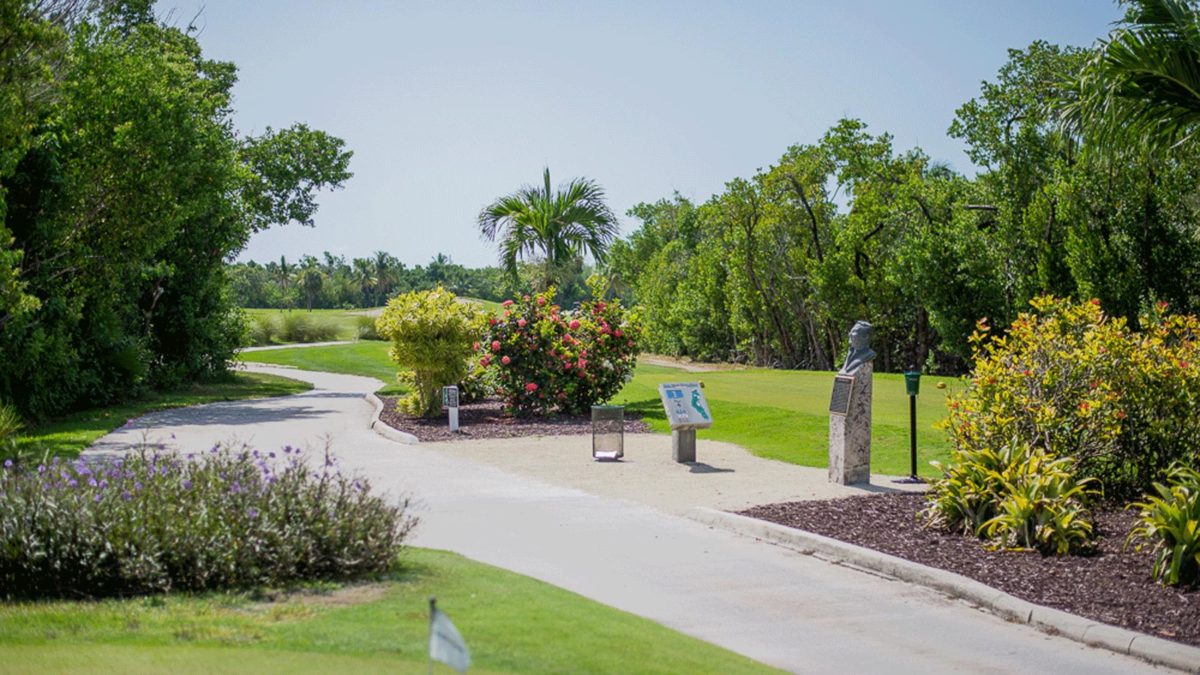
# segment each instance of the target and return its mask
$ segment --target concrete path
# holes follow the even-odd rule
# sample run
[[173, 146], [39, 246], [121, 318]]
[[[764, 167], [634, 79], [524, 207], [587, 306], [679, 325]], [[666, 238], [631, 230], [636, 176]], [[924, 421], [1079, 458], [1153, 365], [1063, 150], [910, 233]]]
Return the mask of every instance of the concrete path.
[[[414, 495], [421, 520], [413, 544], [452, 550], [481, 561], [535, 577], [792, 672], [875, 673], [987, 672], [1120, 673], [1165, 672], [1136, 660], [1015, 625], [924, 588], [879, 577], [704, 526], [678, 515], [676, 502], [645, 504], [629, 491], [606, 491], [576, 480], [576, 487], [549, 482], [553, 475], [507, 469], [497, 456], [480, 462], [481, 447], [452, 451], [434, 444], [409, 446], [392, 443], [367, 430], [372, 408], [361, 396], [380, 385], [368, 378], [261, 367], [256, 370], [312, 381], [315, 390], [286, 398], [212, 404], [150, 415], [100, 440], [95, 451], [113, 451], [142, 439], [196, 450], [223, 441], [247, 442], [265, 450], [288, 444], [320, 448], [328, 439], [344, 467], [365, 472], [377, 488]], [[642, 468], [663, 474], [663, 480], [704, 480], [723, 473], [691, 473], [688, 466], [631, 459], [620, 471]], [[797, 481], [788, 466], [755, 459]], [[521, 452], [519, 443], [493, 449], [508, 456]], [[613, 467], [585, 462], [589, 470], [606, 471]], [[574, 458], [579, 448], [561, 447]]]

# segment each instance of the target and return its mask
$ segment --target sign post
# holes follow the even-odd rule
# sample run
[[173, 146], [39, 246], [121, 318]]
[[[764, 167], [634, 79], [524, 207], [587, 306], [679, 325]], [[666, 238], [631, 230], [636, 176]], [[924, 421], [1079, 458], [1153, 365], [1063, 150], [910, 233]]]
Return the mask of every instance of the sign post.
[[457, 386], [451, 385], [443, 388], [443, 405], [448, 409], [449, 427], [450, 431], [454, 433], [459, 432], [459, 392]]
[[659, 385], [660, 396], [672, 431], [672, 441], [673, 457], [677, 463], [696, 462], [696, 430], [712, 427], [712, 416], [702, 390], [702, 385], [698, 381], [688, 383], [664, 383]]

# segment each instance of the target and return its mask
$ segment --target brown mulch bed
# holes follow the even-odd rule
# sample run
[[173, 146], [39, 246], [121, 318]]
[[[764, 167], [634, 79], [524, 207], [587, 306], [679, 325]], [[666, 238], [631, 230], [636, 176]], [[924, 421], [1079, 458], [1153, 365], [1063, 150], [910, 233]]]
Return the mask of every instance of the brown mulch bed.
[[[411, 417], [396, 410], [396, 397], [381, 397], [384, 407], [379, 419], [391, 427], [414, 435], [422, 442], [476, 439], [585, 434], [591, 434], [591, 415], [568, 416], [557, 415], [540, 418], [518, 418], [505, 415], [500, 401], [491, 400], [459, 406], [460, 432], [450, 433], [446, 415], [431, 419]], [[649, 433], [650, 427], [637, 416], [626, 409], [624, 429], [625, 433]]]
[[1094, 525], [1100, 538], [1094, 554], [1057, 557], [1022, 551], [987, 551], [978, 539], [923, 527], [917, 520], [917, 512], [925, 507], [923, 495], [902, 493], [864, 496], [822, 501], [794, 502], [757, 506], [740, 514], [820, 534], [936, 568], [958, 573], [1023, 599], [1105, 623], [1193, 645], [1200, 645], [1200, 590], [1187, 591], [1161, 586], [1151, 579], [1152, 558], [1148, 547], [1141, 552], [1125, 547], [1125, 539], [1134, 524], [1135, 513], [1123, 509], [1094, 512]]

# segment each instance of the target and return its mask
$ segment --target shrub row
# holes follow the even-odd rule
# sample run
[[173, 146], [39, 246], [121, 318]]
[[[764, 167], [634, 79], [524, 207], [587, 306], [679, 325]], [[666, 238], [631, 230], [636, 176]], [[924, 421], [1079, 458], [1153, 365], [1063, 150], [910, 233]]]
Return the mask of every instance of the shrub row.
[[284, 584], [302, 580], [341, 579], [388, 570], [415, 520], [406, 514], [407, 501], [395, 505], [372, 493], [365, 479], [341, 474], [330, 454], [307, 461], [300, 450], [287, 447], [280, 454], [216, 447], [195, 457], [140, 449], [120, 458], [97, 461], [54, 461], [29, 468], [7, 461], [0, 475], [0, 590], [7, 597], [79, 597]]

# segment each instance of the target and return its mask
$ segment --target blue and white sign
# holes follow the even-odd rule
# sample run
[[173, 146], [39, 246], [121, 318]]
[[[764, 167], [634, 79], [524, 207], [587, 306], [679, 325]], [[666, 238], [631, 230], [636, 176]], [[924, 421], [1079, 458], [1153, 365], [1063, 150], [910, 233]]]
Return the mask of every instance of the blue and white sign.
[[703, 429], [712, 427], [712, 416], [700, 385], [697, 381], [687, 383], [664, 383], [659, 385], [660, 396], [672, 430]]

